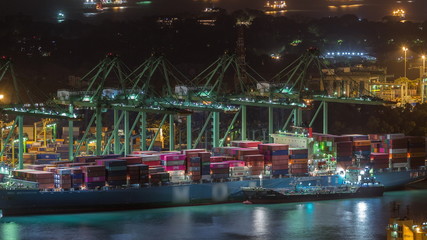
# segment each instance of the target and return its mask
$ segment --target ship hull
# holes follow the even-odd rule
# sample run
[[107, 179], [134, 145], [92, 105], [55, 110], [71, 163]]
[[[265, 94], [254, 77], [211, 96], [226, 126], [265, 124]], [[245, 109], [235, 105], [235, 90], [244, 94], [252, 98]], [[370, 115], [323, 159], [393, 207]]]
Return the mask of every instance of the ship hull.
[[[255, 187], [260, 185], [260, 180], [257, 178], [249, 180], [243, 180], [214, 183], [187, 184], [152, 187], [101, 190], [63, 191], [49, 191], [45, 192], [36, 190], [0, 190], [0, 208], [4, 216], [44, 214], [71, 213], [139, 209], [184, 206], [238, 202], [245, 200], [245, 196], [242, 191], [242, 187]], [[329, 176], [307, 177], [275, 178], [266, 178], [262, 179], [263, 186], [267, 188], [288, 188], [298, 184], [301, 186], [338, 186], [344, 184], [344, 179], [338, 175], [333, 175]], [[394, 189], [398, 187], [402, 187], [408, 183], [425, 179], [426, 174], [425, 170], [414, 171], [407, 171], [387, 173], [377, 173], [377, 180], [383, 184], [387, 190]]]
[[272, 189], [258, 188], [251, 188], [243, 190], [247, 200], [251, 203], [258, 204], [290, 203], [293, 202], [308, 202], [317, 201], [332, 200], [353, 198], [357, 198], [378, 197], [382, 196], [384, 191], [384, 186], [380, 185], [376, 186], [372, 186], [360, 187], [354, 192], [349, 192], [321, 193], [287, 194], [282, 194]]

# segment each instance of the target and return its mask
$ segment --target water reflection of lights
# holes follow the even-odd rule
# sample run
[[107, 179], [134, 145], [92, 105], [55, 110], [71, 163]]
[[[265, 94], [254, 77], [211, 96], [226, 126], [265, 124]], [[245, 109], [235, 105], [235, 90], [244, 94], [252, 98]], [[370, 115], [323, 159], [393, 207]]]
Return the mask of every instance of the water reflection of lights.
[[268, 223], [267, 214], [267, 208], [261, 207], [257, 207], [254, 211], [253, 221], [253, 225], [254, 233], [257, 235], [261, 234], [265, 234], [267, 231], [268, 230], [266, 224]]
[[330, 5], [327, 7], [331, 10], [337, 10], [338, 8], [345, 9], [354, 8], [358, 8], [364, 6], [361, 4], [353, 4], [351, 5]]
[[362, 202], [357, 203], [356, 208], [357, 212], [357, 216], [360, 222], [361, 221], [365, 221], [367, 216], [367, 206], [366, 202], [360, 201]]
[[269, 15], [278, 16], [282, 16], [286, 14], [287, 12], [287, 10], [281, 10], [279, 11], [265, 11], [265, 14]]
[[13, 222], [9, 222], [11, 223], [6, 223], [2, 224], [1, 230], [2, 232], [2, 239], [18, 239], [20, 238], [19, 234], [20, 232], [19, 225]]
[[93, 17], [98, 15], [101, 13], [84, 13], [82, 14], [86, 17]]

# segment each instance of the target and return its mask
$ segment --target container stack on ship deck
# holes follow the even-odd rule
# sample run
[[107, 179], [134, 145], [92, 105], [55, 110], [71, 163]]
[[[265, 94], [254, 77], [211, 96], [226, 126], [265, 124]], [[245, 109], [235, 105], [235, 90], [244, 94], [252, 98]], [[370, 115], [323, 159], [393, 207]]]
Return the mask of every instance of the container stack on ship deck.
[[339, 167], [342, 169], [346, 169], [347, 167], [352, 165], [353, 153], [353, 144], [350, 137], [344, 137], [337, 137], [333, 139], [335, 140], [334, 145], [336, 154], [335, 157], [337, 163], [337, 167]]
[[300, 148], [290, 148], [289, 151], [289, 173], [293, 176], [307, 176], [308, 174], [308, 149]]
[[259, 151], [264, 157], [267, 166], [272, 166], [270, 167], [271, 171], [271, 175], [276, 176], [286, 176], [288, 173], [289, 165], [288, 160], [289, 162], [289, 155], [288, 153], [289, 145], [283, 144], [260, 144], [258, 147]]
[[425, 166], [426, 162], [425, 157], [426, 157], [426, 153], [425, 146], [426, 148], [425, 138], [423, 137], [408, 137], [408, 159], [410, 163], [410, 167], [413, 168], [418, 168], [422, 166]]
[[166, 172], [168, 172], [170, 177], [170, 181], [174, 183], [177, 182], [184, 181], [185, 179], [186, 164], [185, 163], [186, 159], [186, 155], [174, 152], [172, 153], [164, 154], [160, 155], [161, 163], [164, 168]]
[[105, 180], [106, 182], [105, 173], [105, 166], [93, 165], [90, 165], [86, 166], [81, 166], [84, 176], [84, 185], [89, 189], [94, 189], [98, 187], [102, 187], [105, 186]]
[[405, 168], [408, 166], [407, 153], [408, 148], [407, 147], [407, 141], [408, 141], [406, 137], [398, 137], [400, 138], [395, 138], [389, 139], [389, 147], [390, 145], [389, 152], [389, 160], [390, 160], [389, 164], [389, 168]]

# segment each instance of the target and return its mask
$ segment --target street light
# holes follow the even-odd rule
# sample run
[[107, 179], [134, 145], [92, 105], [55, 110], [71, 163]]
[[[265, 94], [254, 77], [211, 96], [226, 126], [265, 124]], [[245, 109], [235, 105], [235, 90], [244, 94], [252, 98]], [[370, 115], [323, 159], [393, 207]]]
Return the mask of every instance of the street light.
[[421, 103], [424, 103], [424, 85], [425, 69], [425, 61], [426, 57], [427, 56], [423, 55], [422, 56], [423, 63], [422, 68], [420, 80], [421, 84], [420, 83], [421, 91]]
[[407, 47], [403, 47], [402, 49], [404, 52], [404, 76], [406, 79], [406, 69], [407, 57], [406, 53], [407, 54], [408, 49]]
[[425, 75], [425, 64], [426, 56], [424, 55], [422, 55], [423, 64], [422, 67], [422, 76], [420, 77], [424, 77]]

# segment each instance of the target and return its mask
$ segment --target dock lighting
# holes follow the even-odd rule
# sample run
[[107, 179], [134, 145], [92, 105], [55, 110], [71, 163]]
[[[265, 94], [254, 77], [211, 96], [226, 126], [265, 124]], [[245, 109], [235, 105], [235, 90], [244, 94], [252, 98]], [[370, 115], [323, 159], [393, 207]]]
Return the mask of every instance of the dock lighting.
[[407, 57], [407, 53], [408, 49], [407, 47], [403, 47], [402, 49], [404, 52], [404, 76], [406, 79], [406, 71]]
[[421, 74], [422, 72], [422, 77], [424, 77], [426, 72], [425, 69], [425, 64], [426, 56], [425, 55], [421, 55], [423, 56], [421, 57], [423, 62], [422, 69]]
[[0, 100], [3, 100], [4, 99], [4, 95], [2, 94], [0, 94]]

